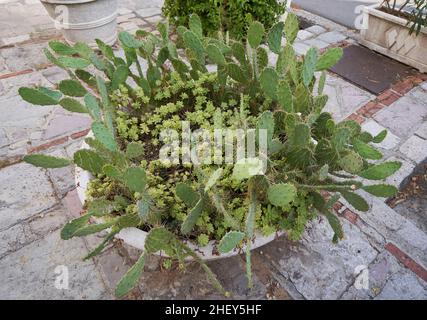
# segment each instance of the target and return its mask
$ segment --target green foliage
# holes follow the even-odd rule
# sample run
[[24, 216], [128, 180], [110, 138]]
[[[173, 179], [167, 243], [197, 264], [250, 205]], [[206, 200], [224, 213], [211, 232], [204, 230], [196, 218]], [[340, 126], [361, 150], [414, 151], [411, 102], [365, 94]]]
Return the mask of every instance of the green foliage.
[[90, 172], [93, 174], [100, 174], [103, 172], [102, 169], [105, 164], [105, 160], [94, 151], [90, 150], [78, 150], [74, 155], [74, 163], [81, 168]]
[[74, 80], [64, 80], [59, 83], [58, 88], [64, 95], [75, 97], [83, 97], [87, 92], [85, 88], [78, 81]]
[[185, 235], [191, 232], [197, 221], [201, 215], [204, 208], [204, 200], [202, 197], [197, 203], [194, 208], [192, 208], [187, 217], [183, 223], [181, 227], [181, 233]]
[[57, 99], [39, 89], [27, 88], [23, 87], [19, 89], [19, 93], [23, 100], [35, 105], [40, 105], [44, 106], [49, 105], [57, 105], [59, 101], [59, 99]]
[[49, 43], [49, 47], [56, 53], [62, 55], [73, 55], [77, 53], [77, 51], [69, 45], [62, 42], [56, 41], [52, 41], [50, 42]]
[[127, 146], [126, 151], [126, 156], [130, 159], [135, 159], [140, 157], [143, 156], [144, 152], [144, 146], [140, 143], [136, 142], [132, 142]]
[[[344, 236], [339, 218], [330, 210], [341, 195], [358, 210], [367, 211], [369, 206], [356, 190], [363, 190], [377, 197], [387, 197], [396, 194], [396, 188], [383, 184], [365, 186], [362, 179], [383, 180], [401, 168], [398, 162], [380, 163], [383, 155], [373, 146], [386, 138], [385, 130], [375, 137], [364, 131], [356, 121], [335, 122], [330, 114], [322, 111], [329, 99], [323, 92], [327, 72], [322, 72], [317, 89], [316, 71], [329, 69], [342, 55], [342, 49], [331, 49], [321, 55], [313, 48], [304, 56], [298, 58], [291, 45], [299, 31], [296, 15], [289, 14], [285, 23], [275, 23], [271, 16], [268, 24], [247, 20], [244, 25], [249, 27], [248, 37], [241, 41], [222, 33], [206, 38], [206, 18], [189, 15], [188, 27], [177, 28], [178, 40], [172, 43], [168, 24], [160, 23], [156, 34], [140, 30], [134, 35], [121, 31], [119, 38], [124, 50], [124, 57], [118, 55], [105, 43], [97, 41], [99, 50], [95, 51], [83, 43], [72, 46], [53, 41], [50, 46], [53, 51], [44, 50], [50, 62], [66, 70], [72, 79], [61, 81], [58, 92], [47, 88], [21, 88], [19, 92], [25, 101], [38, 105], [60, 105], [68, 111], [87, 113], [92, 119], [92, 137], [85, 140], [90, 149], [76, 151], [73, 161], [42, 155], [28, 155], [24, 161], [46, 168], [61, 167], [72, 163], [91, 173], [92, 178], [87, 187], [86, 215], [68, 223], [60, 233], [63, 239], [92, 234], [109, 228], [109, 233], [86, 258], [100, 254], [117, 233], [125, 228], [136, 227], [148, 232], [144, 254], [119, 283], [116, 294], [123, 297], [136, 284], [142, 272], [146, 256], [161, 251], [183, 266], [187, 257], [201, 264], [215, 288], [227, 294], [212, 272], [196, 253], [186, 246], [186, 240], [203, 246], [213, 241], [220, 252], [230, 252], [233, 248], [246, 246], [246, 268], [249, 286], [252, 286], [251, 243], [259, 234], [268, 235], [283, 230], [296, 242], [303, 234], [307, 223], [319, 214], [326, 217], [334, 233], [334, 243]], [[257, 148], [267, 143], [268, 151], [260, 153], [226, 152], [224, 146], [236, 145], [237, 137], [223, 142], [215, 151], [207, 142], [190, 139], [192, 157], [204, 151], [214, 151], [215, 161], [198, 163], [183, 161], [178, 163], [161, 161], [159, 155], [169, 143], [170, 137], [162, 134], [171, 129], [179, 142], [189, 139], [183, 130], [182, 121], [188, 122], [192, 131], [202, 129], [211, 134], [217, 129], [236, 129], [245, 134], [251, 134]], [[186, 152], [171, 148], [169, 153], [184, 157]], [[323, 190], [332, 194], [328, 202], [321, 196]], [[268, 56], [277, 55], [276, 66], [271, 65]], [[268, 140], [260, 139], [260, 130], [266, 130]], [[211, 63], [216, 64], [217, 70], [209, 73]], [[288, 43], [281, 46], [283, 32]], [[149, 68], [143, 71], [142, 62]]]
[[344, 237], [344, 234], [341, 223], [337, 216], [329, 211], [328, 210], [325, 214], [328, 221], [331, 227], [334, 232], [333, 242], [336, 243]]
[[71, 112], [80, 113], [88, 113], [88, 109], [77, 100], [70, 98], [64, 98], [59, 101], [59, 105], [60, 105], [66, 110]]
[[146, 184], [146, 175], [145, 171], [141, 168], [136, 167], [132, 167], [127, 169], [123, 176], [123, 180], [124, 184], [128, 187], [130, 191], [134, 192], [138, 192], [140, 193], [144, 192]]
[[78, 230], [86, 226], [90, 218], [90, 215], [85, 215], [78, 218], [72, 220], [65, 225], [61, 231], [61, 239], [66, 240], [70, 239], [74, 236], [77, 231]]
[[[275, 126], [275, 122], [274, 118], [273, 113], [269, 111], [265, 111], [265, 112], [261, 114], [257, 122], [256, 129], [256, 139], [258, 139], [259, 139], [260, 135], [260, 130], [264, 130], [267, 134], [267, 142], [266, 140], [267, 145], [271, 145], [272, 140], [273, 138]], [[258, 140], [258, 143], [260, 143]]]
[[377, 150], [371, 146], [357, 139], [354, 139], [352, 143], [355, 150], [357, 152], [364, 158], [367, 159], [379, 160], [383, 157], [382, 153]]
[[266, 96], [274, 100], [276, 97], [277, 88], [279, 77], [276, 72], [273, 68], [268, 67], [264, 69], [260, 76], [260, 82], [262, 89], [263, 89]]
[[271, 51], [277, 54], [279, 54], [281, 50], [282, 35], [283, 35], [284, 24], [283, 22], [279, 22], [273, 26], [270, 30], [268, 34], [268, 44]]
[[23, 159], [24, 161], [33, 165], [37, 167], [48, 168], [59, 168], [68, 166], [71, 162], [67, 159], [60, 158], [41, 154], [33, 154], [31, 155], [26, 155]]
[[316, 71], [321, 71], [326, 70], [332, 67], [342, 58], [343, 54], [343, 49], [341, 48], [330, 48], [318, 58], [316, 66]]
[[207, 53], [210, 59], [216, 64], [221, 66], [226, 64], [226, 61], [224, 56], [221, 51], [217, 46], [213, 44], [209, 44], [206, 48]]
[[137, 39], [129, 33], [125, 31], [123, 31], [119, 33], [119, 37], [118, 35], [120, 41], [124, 47], [129, 48], [137, 49], [143, 46], [143, 43]]
[[186, 46], [193, 52], [200, 63], [204, 64], [204, 60], [205, 52], [203, 45], [199, 37], [193, 32], [189, 30], [183, 34], [183, 39]]
[[222, 238], [219, 244], [218, 249], [221, 253], [227, 253], [231, 251], [235, 248], [236, 248], [239, 243], [244, 239], [245, 235], [243, 232], [234, 231], [230, 231]]
[[60, 65], [66, 67], [66, 68], [77, 69], [83, 69], [90, 65], [92, 63], [88, 60], [83, 58], [70, 57], [66, 56], [62, 56], [57, 59], [57, 60]]
[[255, 49], [256, 48], [260, 45], [262, 40], [263, 40], [265, 30], [263, 25], [260, 22], [256, 21], [251, 23], [248, 29], [247, 38], [248, 41], [251, 47]]
[[185, 183], [178, 183], [176, 187], [176, 193], [177, 195], [186, 205], [187, 206], [191, 208], [195, 206], [199, 202], [200, 196], [197, 192], [193, 190], [190, 186]]
[[355, 193], [350, 191], [341, 191], [342, 196], [357, 210], [365, 212], [369, 210], [369, 206], [368, 204], [362, 197]]
[[114, 137], [109, 130], [105, 127], [103, 123], [99, 122], [93, 122], [91, 128], [94, 135], [96, 139], [100, 142], [108, 149], [112, 151], [116, 151], [117, 149], [117, 144], [114, 138]]
[[113, 74], [112, 80], [111, 83], [111, 90], [117, 90], [121, 84], [125, 83], [126, 79], [127, 80], [129, 73], [128, 67], [123, 65], [119, 65]]
[[380, 184], [379, 185], [375, 185], [363, 186], [362, 189], [367, 192], [375, 196], [380, 197], [392, 197], [396, 195], [398, 191], [396, 187], [390, 185]]
[[359, 175], [364, 178], [371, 180], [381, 180], [385, 179], [393, 174], [400, 169], [402, 164], [399, 162], [394, 161], [392, 162], [388, 162], [376, 165], [373, 165], [366, 169], [362, 171]]
[[299, 24], [297, 16], [293, 14], [288, 14], [288, 16], [285, 22], [284, 31], [287, 42], [291, 45], [293, 44], [297, 36], [299, 29]]
[[[247, 28], [251, 22], [255, 20], [259, 21], [268, 29], [273, 26], [285, 11], [285, 4], [276, 0], [253, 0], [249, 1], [245, 0], [228, 1], [208, 0], [166, 0], [163, 7], [163, 13], [174, 26], [189, 26], [192, 31], [199, 29], [199, 25], [198, 21], [200, 21], [206, 35], [216, 35], [221, 28], [224, 32], [229, 32], [230, 36], [237, 39], [241, 39], [245, 37]], [[199, 20], [193, 17], [200, 16]]]
[[307, 53], [304, 59], [303, 69], [302, 76], [304, 85], [308, 87], [313, 79], [314, 73], [316, 69], [316, 65], [318, 60], [318, 56], [317, 51], [315, 48], [310, 48]]
[[363, 160], [357, 153], [353, 151], [349, 151], [348, 153], [339, 160], [339, 164], [342, 169], [352, 174], [356, 174], [360, 172], [362, 170], [363, 166]]
[[143, 252], [137, 261], [127, 272], [117, 285], [115, 291], [115, 295], [120, 298], [125, 296], [134, 288], [142, 274], [143, 273], [147, 254]]
[[404, 17], [407, 21], [407, 25], [410, 26], [410, 34], [415, 32], [417, 36], [421, 31], [423, 27], [427, 27], [427, 0], [420, 0], [406, 1], [402, 2], [398, 1], [384, 0], [381, 4], [382, 8], [388, 10], [387, 12], [400, 17]]
[[268, 190], [268, 198], [271, 204], [272, 204], [279, 207], [284, 207], [288, 205], [295, 199], [297, 191], [294, 185], [287, 183], [288, 184], [280, 183], [282, 184], [272, 185]]

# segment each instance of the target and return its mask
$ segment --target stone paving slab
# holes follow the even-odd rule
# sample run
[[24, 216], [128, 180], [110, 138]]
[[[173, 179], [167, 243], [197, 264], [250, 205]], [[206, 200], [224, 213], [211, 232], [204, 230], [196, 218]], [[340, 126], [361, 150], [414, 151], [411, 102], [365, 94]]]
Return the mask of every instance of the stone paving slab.
[[0, 230], [6, 229], [20, 222], [52, 207], [56, 204], [56, 201], [51, 184], [43, 169], [36, 168], [29, 164], [24, 163], [20, 163], [15, 165], [4, 168], [0, 170]]
[[353, 282], [355, 269], [360, 265], [369, 265], [376, 257], [378, 253], [370, 244], [366, 237], [346, 220], [342, 221], [345, 235], [345, 239], [334, 245], [331, 241], [333, 233], [327, 222], [323, 219], [311, 223], [300, 242], [294, 243], [282, 237], [274, 242], [261, 248], [269, 262], [286, 278], [290, 279], [299, 293], [307, 299], [339, 299]]
[[367, 299], [390, 300], [401, 300], [405, 299], [414, 300], [423, 300], [427, 299], [427, 285], [409, 270], [404, 267], [388, 252], [384, 251], [378, 255], [374, 262], [368, 266], [368, 289], [357, 289], [353, 285], [342, 297], [342, 299], [349, 300], [363, 300]]
[[[83, 239], [74, 239], [66, 241], [60, 240], [59, 230], [48, 235], [44, 238], [29, 245], [7, 256], [0, 260], [0, 268], [2, 271], [0, 275], [0, 297], [3, 299], [51, 299], [109, 299], [113, 296], [106, 289], [100, 274], [92, 261], [82, 262], [82, 254], [87, 251]], [[58, 290], [55, 286], [55, 282], [59, 274], [55, 274], [55, 269], [59, 266], [64, 266], [68, 268], [69, 282], [69, 290]]]
[[408, 94], [398, 100], [386, 108], [374, 115], [374, 119], [381, 125], [390, 129], [392, 133], [402, 138], [408, 138], [424, 123], [427, 116], [427, 100], [422, 101], [416, 98], [422, 91], [425, 96], [425, 91], [419, 88], [415, 88]]
[[[426, 270], [427, 264], [427, 235], [421, 230], [411, 221], [398, 214], [385, 203], [381, 199], [375, 198], [364, 192], [362, 192], [364, 197], [371, 207], [369, 211], [365, 213], [359, 212], [358, 217], [369, 226], [374, 228], [377, 232], [383, 236], [386, 242], [392, 242], [402, 250], [408, 253], [417, 263], [422, 264]], [[352, 209], [356, 212], [358, 212], [356, 209]], [[343, 202], [349, 206], [345, 201]]]
[[329, 99], [324, 110], [327, 112], [331, 112], [335, 120], [339, 121], [343, 120], [374, 98], [374, 96], [368, 92], [361, 89], [337, 76], [333, 74], [328, 74], [325, 85], [324, 94], [328, 95]]
[[63, 208], [59, 207], [58, 209], [54, 209], [46, 213], [39, 214], [20, 224], [17, 224], [4, 231], [0, 231], [0, 259], [10, 253], [16, 251], [29, 244], [44, 237], [51, 232], [56, 230], [63, 226], [67, 222], [67, 218]]

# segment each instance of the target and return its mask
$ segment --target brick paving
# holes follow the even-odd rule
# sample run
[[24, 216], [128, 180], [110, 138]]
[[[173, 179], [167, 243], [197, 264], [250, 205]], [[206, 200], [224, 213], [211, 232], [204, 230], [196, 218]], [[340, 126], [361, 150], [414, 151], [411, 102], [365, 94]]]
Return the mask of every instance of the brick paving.
[[[0, 255], [0, 299], [113, 299], [114, 286], [138, 255], [138, 251], [119, 242], [113, 243], [100, 257], [84, 262], [80, 259], [101, 240], [98, 236], [62, 241], [59, 236], [59, 230], [66, 221], [79, 215], [81, 208], [75, 189], [73, 168], [42, 170], [26, 164], [20, 160], [28, 153], [40, 152], [69, 158], [78, 150], [90, 124], [87, 117], [66, 112], [57, 107], [40, 107], [30, 106], [19, 98], [16, 90], [21, 86], [41, 85], [52, 87], [67, 76], [59, 68], [49, 65], [40, 52], [48, 40], [61, 37], [53, 27], [39, 2], [30, 0], [0, 0]], [[334, 206], [342, 221], [346, 236], [338, 245], [331, 244], [332, 233], [326, 222], [320, 218], [310, 224], [301, 241], [292, 243], [284, 236], [253, 252], [254, 290], [247, 290], [244, 269], [244, 257], [236, 257], [209, 263], [227, 289], [234, 292], [233, 298], [254, 299], [427, 299], [427, 238], [420, 220], [410, 219], [392, 209], [382, 199], [374, 199], [365, 194], [373, 208], [368, 213], [359, 213], [344, 201]], [[380, 146], [387, 159], [403, 161], [402, 169], [386, 181], [398, 186], [409, 176], [416, 165], [427, 157], [427, 75], [417, 74], [403, 79], [378, 95], [374, 95], [331, 73], [327, 77], [325, 91], [331, 96], [326, 108], [338, 120], [349, 118], [359, 121], [367, 131], [376, 134], [385, 128], [389, 129], [389, 136]], [[161, 258], [151, 257], [139, 287], [129, 295], [128, 299], [221, 299], [208, 282], [204, 273], [198, 266], [190, 264], [183, 273], [174, 266], [169, 270], [161, 269]], [[311, 44], [321, 49], [332, 46], [346, 46], [355, 42], [352, 32], [320, 18], [315, 18], [313, 26], [299, 32], [295, 50], [302, 55]], [[123, 0], [119, 6], [119, 29], [134, 32], [138, 29], [152, 30], [161, 17], [161, 0], [146, 2]], [[55, 289], [56, 269], [60, 265], [68, 266], [70, 285], [68, 290]], [[369, 289], [356, 289], [361, 266], [369, 271]], [[27, 19], [18, 26], [15, 19], [24, 14], [24, 6]], [[297, 12], [305, 18], [314, 18], [305, 12]]]

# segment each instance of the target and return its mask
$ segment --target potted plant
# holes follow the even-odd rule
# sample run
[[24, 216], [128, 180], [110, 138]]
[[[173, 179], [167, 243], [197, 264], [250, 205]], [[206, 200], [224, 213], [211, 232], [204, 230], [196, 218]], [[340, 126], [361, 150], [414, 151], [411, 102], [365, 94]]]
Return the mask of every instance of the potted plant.
[[40, 0], [46, 9], [49, 15], [55, 24], [55, 27], [62, 30], [65, 39], [69, 44], [74, 44], [78, 42], [83, 42], [88, 44], [92, 47], [96, 47], [95, 39], [99, 39], [109, 45], [113, 45], [117, 39], [116, 21], [117, 13], [117, 0]]
[[162, 11], [172, 25], [177, 26], [183, 25], [188, 26], [190, 14], [197, 14], [200, 18], [202, 22], [204, 32], [208, 35], [216, 34], [221, 29], [229, 32], [231, 37], [241, 39], [246, 35], [246, 31], [251, 21], [255, 20], [260, 22], [268, 29], [279, 20], [279, 19], [285, 12], [287, 0], [266, 0], [262, 1], [254, 0], [241, 0], [235, 1], [219, 0], [165, 0]]
[[[117, 296], [122, 297], [134, 287], [143, 271], [146, 257], [151, 254], [162, 254], [178, 261], [183, 268], [189, 259], [200, 263], [215, 287], [229, 296], [204, 260], [240, 253], [246, 254], [248, 285], [252, 287], [251, 250], [284, 232], [294, 241], [300, 238], [307, 222], [319, 215], [328, 220], [334, 232], [333, 242], [344, 237], [339, 217], [330, 209], [341, 195], [358, 210], [368, 211], [368, 203], [355, 191], [362, 190], [380, 198], [395, 195], [396, 188], [380, 183], [366, 185], [359, 179], [382, 180], [400, 169], [400, 162], [378, 163], [383, 155], [371, 144], [380, 142], [386, 137], [386, 130], [375, 137], [363, 131], [355, 120], [335, 123], [329, 113], [321, 112], [328, 99], [323, 92], [327, 70], [342, 57], [342, 48], [332, 48], [321, 54], [313, 47], [303, 58], [298, 58], [292, 47], [299, 28], [296, 16], [291, 13], [285, 22], [278, 22], [266, 33], [261, 23], [253, 22], [248, 29], [247, 41], [226, 40], [220, 34], [218, 38], [204, 37], [199, 16], [191, 15], [189, 27], [178, 27], [178, 46], [170, 40], [168, 24], [158, 24], [159, 36], [140, 30], [135, 36], [123, 31], [118, 36], [125, 53], [125, 58], [117, 57], [108, 45], [98, 40], [98, 52], [81, 43], [71, 46], [58, 42], [51, 42], [46, 53], [51, 62], [67, 70], [72, 79], [60, 81], [57, 91], [47, 88], [22, 88], [18, 91], [24, 100], [36, 105], [60, 105], [68, 111], [87, 113], [93, 118], [92, 133], [85, 140], [86, 146], [76, 152], [71, 160], [40, 154], [26, 155], [24, 161], [43, 168], [57, 168], [73, 164], [78, 167], [77, 180], [85, 194], [85, 211], [82, 216], [67, 223], [60, 233], [63, 239], [107, 231], [104, 241], [85, 258], [98, 255], [115, 236], [143, 250], [140, 258], [119, 283], [116, 290]], [[259, 152], [239, 152], [245, 140], [252, 142]], [[268, 64], [268, 53], [279, 55], [275, 66]], [[287, 45], [281, 47], [282, 34], [287, 38]], [[209, 64], [216, 65], [216, 71], [208, 71]], [[212, 144], [208, 142], [212, 136], [218, 139]]]
[[379, 52], [392, 58], [416, 68], [423, 72], [427, 72], [427, 0], [417, 0], [401, 2], [386, 0], [378, 8], [364, 7], [364, 22], [365, 26], [361, 31], [361, 43], [371, 49]]

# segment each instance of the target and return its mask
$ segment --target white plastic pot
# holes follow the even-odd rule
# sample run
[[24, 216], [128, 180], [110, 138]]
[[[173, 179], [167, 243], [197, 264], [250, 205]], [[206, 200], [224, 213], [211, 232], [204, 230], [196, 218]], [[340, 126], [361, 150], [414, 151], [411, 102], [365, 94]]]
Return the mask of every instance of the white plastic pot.
[[93, 47], [96, 47], [95, 39], [99, 39], [112, 46], [117, 40], [117, 25], [116, 21], [117, 13], [117, 0], [41, 0], [49, 15], [54, 21], [55, 25], [58, 29], [62, 29], [65, 40], [71, 44], [78, 42], [83, 42]]
[[[210, 241], [207, 246], [201, 247], [191, 242], [185, 243], [204, 260], [215, 260], [234, 256], [245, 252], [245, 247], [238, 249], [237, 248], [230, 252], [225, 254], [219, 254], [215, 248], [218, 243], [215, 241]], [[120, 239], [125, 243], [138, 249], [143, 250], [145, 244], [146, 232], [137, 228], [127, 228], [121, 230], [116, 236], [116, 238]], [[85, 171], [78, 167], [76, 167], [75, 178], [77, 189], [77, 193], [83, 205], [86, 199], [86, 192], [88, 184], [91, 178], [91, 174], [89, 172]], [[284, 234], [284, 232], [277, 232], [267, 237], [257, 233], [251, 245], [251, 249], [255, 249], [275, 240], [278, 237]], [[89, 149], [89, 147], [84, 141], [81, 149]], [[158, 255], [167, 256], [166, 253], [158, 252]], [[88, 136], [92, 136], [91, 131]]]

